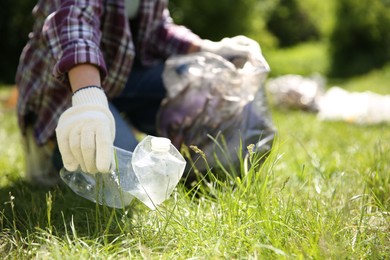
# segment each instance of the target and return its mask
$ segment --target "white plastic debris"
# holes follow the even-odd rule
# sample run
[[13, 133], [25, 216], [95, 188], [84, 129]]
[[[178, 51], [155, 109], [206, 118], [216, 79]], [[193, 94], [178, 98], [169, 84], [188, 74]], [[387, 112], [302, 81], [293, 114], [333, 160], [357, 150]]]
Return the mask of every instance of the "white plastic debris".
[[339, 87], [331, 87], [318, 101], [318, 109], [319, 107], [318, 117], [322, 120], [338, 120], [361, 124], [374, 124], [390, 122], [390, 95], [382, 95], [368, 91], [362, 92], [349, 92]]

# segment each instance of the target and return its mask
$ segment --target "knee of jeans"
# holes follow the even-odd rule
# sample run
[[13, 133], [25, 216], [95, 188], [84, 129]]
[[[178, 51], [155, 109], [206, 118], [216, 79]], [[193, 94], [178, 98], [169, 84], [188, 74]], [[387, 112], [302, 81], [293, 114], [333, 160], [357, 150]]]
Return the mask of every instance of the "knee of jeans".
[[59, 150], [58, 145], [56, 144], [53, 151], [51, 160], [55, 170], [59, 172], [63, 167], [63, 164], [62, 157]]

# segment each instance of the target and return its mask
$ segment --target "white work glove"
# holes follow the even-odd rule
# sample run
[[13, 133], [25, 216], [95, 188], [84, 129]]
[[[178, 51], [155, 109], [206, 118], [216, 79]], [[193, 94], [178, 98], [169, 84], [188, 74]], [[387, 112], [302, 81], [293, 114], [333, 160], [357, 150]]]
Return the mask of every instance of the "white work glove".
[[236, 36], [232, 38], [225, 38], [218, 42], [207, 40], [202, 40], [200, 47], [200, 50], [214, 53], [228, 59], [235, 58], [244, 58], [245, 61], [251, 58], [257, 58], [261, 56], [261, 48], [257, 42], [245, 36], [239, 35], [241, 36]]
[[68, 109], [61, 115], [56, 129], [57, 141], [65, 169], [69, 171], [75, 171], [80, 167], [82, 171], [89, 173], [96, 173], [98, 172], [105, 173], [109, 172], [114, 162], [113, 143], [115, 136], [115, 123], [114, 118], [108, 107], [108, 103], [107, 98], [103, 90], [97, 87], [89, 87], [78, 90], [74, 93], [72, 99], [72, 107]]

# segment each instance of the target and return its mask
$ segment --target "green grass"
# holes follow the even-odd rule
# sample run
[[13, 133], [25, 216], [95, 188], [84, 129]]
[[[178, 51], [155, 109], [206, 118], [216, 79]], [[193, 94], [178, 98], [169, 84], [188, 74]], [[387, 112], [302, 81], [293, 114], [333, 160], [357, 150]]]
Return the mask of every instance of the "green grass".
[[[386, 259], [390, 254], [390, 141], [390, 125], [361, 126], [338, 122], [325, 122], [318, 120], [315, 114], [293, 111], [271, 110], [278, 133], [271, 155], [258, 171], [251, 169], [241, 177], [223, 182], [213, 182], [206, 186], [197, 186], [195, 191], [189, 192], [180, 185], [170, 200], [166, 201], [157, 211], [151, 211], [137, 201], [124, 210], [116, 210], [96, 205], [77, 196], [63, 185], [50, 189], [34, 187], [23, 181], [23, 158], [14, 112], [2, 109], [0, 113], [1, 124], [0, 135], [0, 258], [5, 259], [125, 259], [129, 258], [164, 259], [271, 259]], [[363, 76], [336, 82], [341, 86], [351, 90], [361, 90], [369, 88], [372, 82], [371, 89], [385, 94], [389, 79], [389, 67]], [[295, 59], [297, 53], [291, 53], [291, 59]]]
[[323, 75], [327, 73], [329, 62], [326, 49], [323, 43], [314, 43], [311, 42], [292, 47], [283, 49], [275, 49], [265, 50], [263, 54], [267, 60], [271, 68], [270, 77], [274, 77], [287, 74], [298, 74], [308, 76], [314, 73], [319, 73]]

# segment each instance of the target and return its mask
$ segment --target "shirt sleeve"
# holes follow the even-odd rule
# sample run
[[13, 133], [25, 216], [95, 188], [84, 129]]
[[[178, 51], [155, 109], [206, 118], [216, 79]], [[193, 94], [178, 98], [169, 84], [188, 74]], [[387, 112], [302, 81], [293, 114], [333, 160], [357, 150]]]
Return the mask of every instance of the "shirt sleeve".
[[165, 8], [163, 12], [161, 22], [156, 31], [154, 35], [155, 39], [155, 47], [159, 48], [160, 46], [160, 51], [166, 55], [164, 56], [169, 56], [173, 54], [182, 54], [187, 52], [191, 45], [195, 42], [199, 41], [200, 38], [189, 29], [187, 27], [175, 24], [172, 19], [167, 8]]
[[101, 1], [93, 0], [75, 0], [71, 1], [64, 1], [58, 10], [49, 15], [45, 21], [43, 29], [43, 33], [48, 43], [51, 53], [56, 61], [53, 71], [54, 76], [63, 81], [67, 80], [66, 73], [77, 64], [88, 63], [95, 65], [100, 69], [102, 80], [107, 75], [107, 70], [103, 55], [99, 47], [101, 38], [100, 23], [100, 18], [102, 14], [102, 5]]
[[189, 48], [196, 42], [200, 40], [200, 37], [184, 26], [181, 26], [174, 23], [167, 7], [167, 1], [161, 0], [158, 1], [143, 1], [140, 8], [141, 18], [139, 25], [138, 46], [141, 53], [143, 63], [145, 64], [153, 63], [155, 60], [164, 59], [174, 54], [182, 54], [187, 53]]

